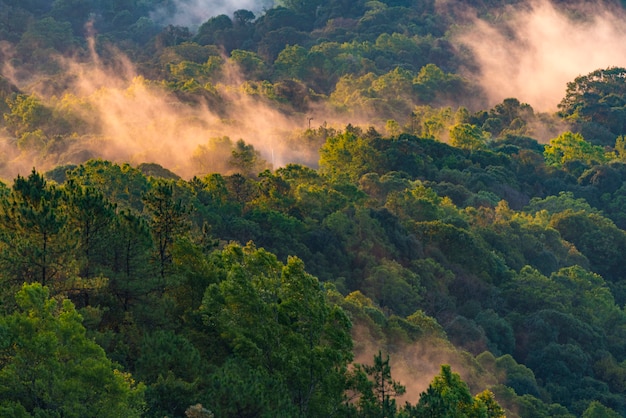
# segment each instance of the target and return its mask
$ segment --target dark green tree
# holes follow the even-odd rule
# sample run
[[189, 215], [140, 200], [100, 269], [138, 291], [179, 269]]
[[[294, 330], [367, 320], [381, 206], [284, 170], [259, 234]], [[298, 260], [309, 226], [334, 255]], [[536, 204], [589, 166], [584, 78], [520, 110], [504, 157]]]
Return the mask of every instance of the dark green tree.
[[[342, 309], [328, 303], [324, 290], [316, 278], [306, 273], [302, 261], [292, 256], [284, 266], [272, 254], [249, 245], [245, 247], [231, 245], [218, 254], [217, 260], [223, 280], [208, 287], [200, 311], [203, 316], [207, 334], [219, 336], [220, 343], [213, 347], [215, 358], [236, 359], [260, 379], [260, 384], [269, 385], [263, 390], [282, 390], [288, 397], [292, 406], [299, 416], [329, 416], [342, 404], [346, 381], [347, 366], [352, 358], [352, 346], [348, 331], [351, 325]], [[213, 402], [220, 403], [220, 408], [230, 408], [228, 399], [222, 400], [216, 398]]]
[[144, 197], [145, 210], [149, 217], [149, 224], [156, 248], [156, 257], [158, 269], [158, 273], [162, 281], [161, 285], [163, 289], [166, 285], [166, 277], [170, 273], [172, 260], [172, 249], [175, 241], [178, 236], [187, 232], [190, 226], [188, 219], [189, 208], [182, 198], [175, 195], [173, 182], [158, 179], [149, 192]]
[[55, 18], [61, 21], [66, 21], [71, 23], [75, 34], [79, 36], [83, 35], [84, 29], [90, 14], [94, 11], [94, 0], [54, 0], [52, 6], [51, 15]]
[[[198, 351], [186, 338], [171, 331], [158, 330], [144, 334], [140, 349], [140, 355], [135, 364], [135, 376], [147, 385], [146, 392], [146, 401], [149, 407], [149, 413], [154, 416], [161, 416], [168, 415], [183, 416], [185, 408], [198, 402], [200, 397], [198, 386], [199, 378], [206, 373], [204, 369], [204, 364]], [[188, 393], [185, 388], [191, 389]]]
[[617, 136], [626, 133], [626, 69], [619, 67], [610, 67], [605, 69], [598, 69], [586, 75], [577, 77], [574, 81], [568, 83], [565, 97], [561, 101], [558, 106], [562, 117], [580, 125], [584, 133], [584, 128], [593, 129], [594, 126], [599, 128], [594, 136], [597, 142], [610, 146]]
[[66, 228], [68, 214], [61, 207], [62, 192], [53, 185], [48, 185], [44, 177], [33, 169], [30, 175], [26, 178], [18, 175], [8, 196], [5, 196], [0, 204], [0, 238], [2, 245], [0, 259], [4, 267], [4, 278], [6, 282], [14, 284], [20, 281], [35, 282], [51, 286], [56, 293], [64, 287], [61, 281], [72, 275], [70, 250], [74, 247], [76, 236], [68, 232]]
[[395, 398], [404, 394], [406, 389], [398, 382], [392, 379], [391, 372], [391, 367], [389, 363], [389, 355], [384, 358], [380, 350], [374, 357], [374, 364], [370, 365], [363, 365], [359, 367], [367, 377], [367, 383], [364, 387], [360, 389], [361, 395], [358, 404], [361, 416], [375, 418], [391, 418], [396, 416], [397, 412], [397, 407]]
[[84, 278], [90, 278], [99, 273], [97, 268], [107, 262], [102, 259], [102, 255], [107, 253], [106, 246], [110, 244], [108, 237], [111, 232], [111, 227], [115, 214], [115, 206], [106, 199], [102, 193], [93, 187], [80, 186], [74, 180], [69, 180], [64, 186], [66, 205], [65, 210], [68, 216], [68, 222], [79, 238], [77, 251], [81, 256], [79, 275]]
[[148, 180], [139, 169], [134, 168], [129, 164], [118, 164], [100, 159], [92, 159], [67, 172], [67, 179], [73, 179], [77, 183], [83, 186], [91, 186], [102, 192], [110, 202], [114, 204], [120, 209], [131, 208], [139, 212], [143, 211], [143, 198], [149, 187]]
[[91, 417], [140, 417], [143, 411], [143, 385], [135, 383], [130, 375], [117, 369], [106, 356], [103, 349], [86, 336], [81, 317], [69, 300], [58, 301], [49, 297], [49, 289], [38, 283], [26, 285], [15, 295], [19, 308], [14, 314], [0, 317], [0, 408], [21, 406], [21, 410], [36, 416]]
[[[116, 308], [111, 311], [117, 316], [121, 313], [127, 312], [150, 294], [160, 288], [160, 278], [153, 268], [150, 262], [154, 247], [150, 229], [147, 222], [142, 218], [128, 210], [123, 210], [115, 218], [112, 227], [112, 234], [109, 251], [111, 262], [108, 275], [108, 292], [115, 300], [108, 303]], [[116, 319], [122, 321], [121, 316]]]

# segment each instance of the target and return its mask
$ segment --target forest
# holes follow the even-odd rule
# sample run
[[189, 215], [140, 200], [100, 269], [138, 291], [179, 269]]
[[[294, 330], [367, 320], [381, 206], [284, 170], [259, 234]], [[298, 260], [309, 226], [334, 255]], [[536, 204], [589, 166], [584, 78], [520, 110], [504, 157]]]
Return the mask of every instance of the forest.
[[[626, 270], [620, 260], [626, 253], [626, 66], [622, 25], [626, 5], [614, 0], [593, 6], [577, 1], [469, 0], [287, 0], [260, 2], [206, 2], [191, 0], [0, 0], [0, 416], [17, 418], [130, 417], [322, 417], [371, 418], [626, 417]], [[560, 63], [545, 57], [562, 51]], [[584, 63], [568, 59], [586, 53]]]

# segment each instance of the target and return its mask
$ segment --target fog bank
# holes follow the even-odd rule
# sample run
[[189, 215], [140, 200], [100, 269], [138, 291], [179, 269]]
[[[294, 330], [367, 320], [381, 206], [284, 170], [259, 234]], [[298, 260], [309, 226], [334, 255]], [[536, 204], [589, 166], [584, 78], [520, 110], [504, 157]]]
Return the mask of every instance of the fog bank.
[[568, 5], [567, 11], [562, 4], [557, 7], [547, 0], [538, 0], [509, 7], [497, 18], [493, 18], [491, 22], [475, 18], [468, 28], [458, 31], [455, 41], [470, 48], [474, 55], [480, 68], [478, 80], [488, 95], [492, 104], [501, 102], [505, 98], [514, 97], [540, 111], [555, 111], [560, 100], [565, 96], [566, 84], [580, 75], [585, 75], [597, 69], [615, 66], [626, 66], [626, 28], [623, 24], [625, 14], [623, 10], [594, 3], [575, 6]]

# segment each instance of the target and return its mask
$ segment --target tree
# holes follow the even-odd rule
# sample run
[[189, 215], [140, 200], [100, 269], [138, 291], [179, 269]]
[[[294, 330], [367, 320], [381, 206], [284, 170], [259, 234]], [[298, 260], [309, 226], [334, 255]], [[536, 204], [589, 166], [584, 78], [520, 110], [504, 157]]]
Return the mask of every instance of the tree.
[[52, 121], [52, 110], [43, 104], [40, 99], [33, 95], [18, 94], [5, 100], [11, 112], [4, 113], [3, 117], [8, 127], [13, 133], [18, 140], [18, 147], [23, 150], [39, 150], [43, 148], [49, 140], [49, 136], [54, 126], [54, 121]]
[[280, 176], [273, 173], [269, 170], [265, 170], [259, 174], [259, 181], [258, 185], [259, 189], [259, 195], [254, 201], [255, 204], [265, 209], [276, 210], [283, 212], [287, 212], [289, 208], [293, 205], [294, 200], [291, 194], [290, 185], [287, 181]]
[[189, 209], [180, 197], [175, 196], [174, 191], [174, 187], [171, 181], [157, 180], [150, 191], [144, 196], [145, 210], [148, 214], [150, 218], [150, 229], [152, 233], [156, 247], [156, 253], [159, 275], [161, 279], [161, 287], [166, 285], [166, 277], [169, 272], [172, 260], [172, 248], [175, 240], [179, 235], [187, 232], [190, 226], [187, 217]]
[[253, 52], [239, 49], [231, 50], [230, 62], [234, 63], [245, 76], [249, 80], [262, 80], [266, 77], [267, 71], [266, 64], [259, 55]]
[[481, 129], [475, 125], [464, 123], [458, 123], [450, 128], [450, 144], [453, 146], [470, 151], [474, 151], [482, 149], [486, 147], [487, 136], [483, 133]]
[[278, 413], [285, 417], [296, 416], [301, 416], [289, 397], [286, 389], [280, 379], [263, 368], [251, 365], [243, 359], [233, 358], [228, 360], [210, 375], [208, 385], [208, 398], [206, 404], [218, 417], [264, 417], [271, 418]]
[[231, 153], [231, 157], [228, 161], [232, 169], [237, 173], [250, 177], [255, 177], [260, 172], [269, 167], [269, 164], [261, 157], [260, 152], [255, 149], [253, 145], [247, 144], [241, 139], [235, 143], [234, 148]]
[[81, 255], [81, 264], [79, 272], [80, 276], [87, 279], [93, 277], [96, 273], [95, 269], [98, 264], [102, 265], [104, 260], [99, 259], [101, 254], [106, 253], [107, 238], [115, 213], [115, 206], [106, 199], [102, 193], [93, 187], [80, 186], [74, 180], [69, 180], [64, 187], [65, 192], [66, 208], [69, 223], [79, 237], [78, 250]]
[[495, 137], [504, 137], [507, 135], [530, 135], [530, 129], [528, 125], [535, 119], [534, 111], [531, 106], [525, 103], [520, 103], [518, 99], [514, 98], [507, 98], [501, 103], [494, 106], [487, 115], [487, 119], [482, 123], [482, 129], [489, 132]]
[[621, 255], [626, 249], [626, 233], [615, 225], [612, 221], [599, 214], [582, 211], [574, 211], [569, 209], [560, 213], [553, 215], [550, 221], [550, 226], [556, 229], [564, 239], [574, 244], [578, 250], [589, 260], [591, 270], [602, 275], [605, 279], [615, 282], [621, 280], [624, 276], [621, 260]]
[[435, 377], [425, 392], [421, 393], [419, 403], [415, 407], [407, 406], [409, 416], [420, 418], [424, 417], [471, 418], [505, 418], [504, 411], [495, 400], [493, 394], [489, 391], [484, 391], [473, 398], [466, 383], [462, 381], [458, 374], [452, 372], [449, 365], [442, 365], [440, 374]]
[[[217, 274], [224, 279], [208, 287], [200, 311], [206, 325], [205, 332], [217, 338], [217, 344], [213, 344], [214, 358], [235, 359], [259, 378], [266, 391], [280, 390], [287, 394], [299, 416], [329, 416], [342, 403], [348, 363], [352, 360], [352, 342], [349, 335], [350, 322], [341, 308], [330, 304], [318, 279], [304, 272], [304, 262], [294, 257], [289, 257], [286, 266], [279, 262], [274, 255], [250, 245], [243, 247], [232, 244], [216, 255]], [[226, 408], [229, 400], [215, 398], [214, 402]]]
[[569, 132], [564, 132], [556, 138], [551, 139], [549, 143], [545, 148], [544, 153], [544, 157], [547, 164], [558, 167], [562, 167], [570, 162], [579, 161], [587, 165], [598, 164], [602, 164], [608, 160], [604, 150], [601, 146], [593, 145], [585, 140], [581, 134]]
[[325, 175], [334, 180], [344, 179], [357, 180], [365, 173], [373, 171], [371, 167], [377, 157], [377, 152], [371, 145], [370, 141], [358, 130], [349, 125], [344, 133], [328, 138], [320, 151], [320, 172]]
[[450, 100], [453, 95], [461, 94], [464, 87], [462, 78], [453, 74], [445, 74], [436, 64], [430, 63], [422, 67], [413, 81], [413, 87], [417, 93], [421, 101], [425, 103], [430, 103], [436, 100], [443, 101]]
[[225, 48], [228, 53], [235, 48], [233, 33], [233, 22], [229, 16], [222, 14], [212, 17], [201, 25], [198, 29], [198, 31], [194, 38], [194, 41], [201, 45], [209, 45], [214, 44]]
[[310, 66], [307, 61], [308, 55], [307, 49], [299, 45], [287, 45], [279, 54], [274, 63], [274, 70], [279, 74], [285, 78], [293, 78], [301, 80], [305, 80], [310, 70]]
[[449, 365], [442, 365], [440, 374], [435, 377], [425, 392], [420, 395], [420, 399], [412, 414], [417, 417], [465, 417], [470, 410], [472, 402], [472, 398], [467, 385], [463, 382], [458, 374], [452, 372]]
[[71, 22], [75, 35], [83, 35], [85, 25], [89, 17], [89, 14], [93, 12], [94, 4], [94, 0], [54, 0], [50, 14], [55, 18], [64, 21]]
[[280, 0], [279, 3], [284, 6], [293, 10], [300, 13], [311, 13], [315, 12], [316, 8], [323, 3], [321, 0]]
[[495, 398], [493, 393], [489, 390], [485, 390], [475, 396], [471, 416], [477, 418], [504, 418], [506, 417], [504, 409], [499, 405]]
[[73, 36], [71, 23], [66, 21], [58, 21], [51, 17], [46, 17], [39, 20], [35, 20], [28, 28], [28, 29], [22, 36], [18, 45], [18, 50], [24, 52], [28, 51], [31, 55], [38, 50], [42, 50], [37, 54], [33, 55], [41, 57], [41, 52], [53, 48], [60, 52], [65, 52], [72, 49], [76, 44]]
[[233, 144], [231, 140], [228, 136], [211, 138], [206, 144], [199, 145], [194, 152], [192, 158], [192, 163], [198, 175], [206, 175], [212, 173], [227, 173], [230, 168], [228, 163], [233, 151]]
[[241, 26], [250, 25], [255, 18], [255, 16], [253, 12], [249, 10], [245, 9], [239, 9], [233, 12], [234, 22], [237, 25]]
[[429, 106], [416, 106], [411, 114], [411, 121], [413, 133], [423, 138], [426, 138], [442, 140], [448, 126], [452, 124], [454, 119], [454, 115], [451, 108], [447, 107], [439, 109], [435, 109]]
[[1, 249], [0, 259], [3, 264], [5, 279], [14, 284], [21, 279], [30, 282], [36, 281], [44, 285], [52, 285], [57, 292], [60, 288], [60, 280], [66, 278], [70, 264], [70, 251], [73, 246], [75, 237], [66, 231], [67, 214], [60, 208], [62, 192], [53, 185], [48, 185], [44, 177], [33, 169], [30, 175], [25, 178], [18, 175], [14, 182], [11, 192], [0, 203], [0, 240], [4, 244]]
[[0, 317], [0, 390], [0, 408], [19, 405], [24, 410], [36, 416], [93, 417], [140, 417], [143, 410], [143, 385], [135, 383], [130, 375], [117, 369], [106, 356], [103, 349], [86, 336], [85, 329], [81, 323], [82, 319], [69, 300], [58, 301], [50, 298], [48, 288], [38, 283], [25, 284], [16, 296], [19, 310], [13, 314]]
[[[149, 227], [147, 221], [128, 210], [122, 210], [115, 218], [112, 226], [111, 247], [109, 248], [111, 261], [108, 267], [108, 291], [116, 302], [111, 304], [117, 308], [112, 310], [122, 320], [120, 314], [127, 312], [141, 300], [157, 289], [162, 289], [162, 284], [157, 282], [150, 261], [154, 246]], [[157, 276], [160, 283], [162, 278]]]
[[403, 317], [412, 313], [418, 308], [420, 300], [420, 293], [422, 289], [417, 275], [394, 261], [386, 260], [382, 260], [379, 265], [373, 268], [363, 284], [363, 289], [367, 295], [373, 298], [382, 308], [386, 308]]
[[228, 192], [228, 199], [239, 204], [240, 208], [243, 209], [247, 207], [248, 203], [255, 199], [259, 194], [257, 184], [251, 179], [241, 174], [238, 173], [231, 175], [224, 178], [226, 187]]
[[[188, 406], [198, 402], [200, 395], [197, 385], [200, 376], [204, 374], [203, 363], [198, 350], [185, 338], [170, 331], [158, 330], [144, 335], [139, 356], [135, 365], [135, 375], [148, 385], [146, 391], [146, 400], [152, 416], [181, 416]], [[192, 389], [186, 394], [184, 388]], [[163, 393], [168, 390], [169, 394]]]
[[621, 416], [612, 409], [607, 407], [603, 405], [598, 401], [594, 401], [589, 404], [589, 406], [584, 412], [581, 418], [618, 418]]
[[603, 129], [613, 141], [616, 136], [626, 134], [626, 69], [619, 67], [611, 67], [604, 69], [598, 69], [584, 76], [577, 77], [574, 81], [567, 83], [566, 95], [559, 104], [559, 115], [562, 117], [584, 126], [595, 125]]
[[389, 363], [389, 354], [384, 359], [381, 350], [374, 357], [374, 365], [363, 365], [358, 367], [357, 371], [362, 370], [368, 377], [367, 385], [360, 389], [361, 393], [358, 405], [362, 415], [366, 417], [370, 417], [391, 418], [396, 416], [397, 408], [395, 398], [405, 393], [405, 387], [398, 382], [393, 380], [391, 374], [391, 367]]
[[90, 186], [95, 188], [103, 193], [109, 201], [116, 205], [119, 209], [130, 208], [140, 212], [143, 210], [143, 198], [149, 187], [147, 178], [143, 175], [141, 171], [126, 163], [121, 165], [100, 159], [92, 159], [67, 172], [67, 179], [73, 179], [78, 184], [85, 186]]

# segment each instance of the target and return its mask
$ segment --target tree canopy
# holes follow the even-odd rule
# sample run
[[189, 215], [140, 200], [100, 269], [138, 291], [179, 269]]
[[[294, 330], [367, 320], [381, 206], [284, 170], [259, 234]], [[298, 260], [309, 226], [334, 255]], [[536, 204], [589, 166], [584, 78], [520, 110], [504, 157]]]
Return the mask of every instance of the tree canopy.
[[[0, 0], [0, 275], [0, 416], [49, 417], [223, 417], [563, 417], [626, 416], [626, 288], [621, 258], [626, 249], [626, 154], [623, 67], [600, 68], [568, 82], [558, 111], [539, 111], [515, 97], [493, 99], [477, 75], [479, 59], [456, 36], [484, 23], [508, 31], [516, 20], [519, 1], [470, 1], [462, 7], [448, 2], [405, 0], [295, 0], [250, 4], [252, 11], [186, 1]], [[594, 10], [559, 1], [552, 6], [579, 22], [596, 22]], [[615, 2], [612, 13], [620, 17], [622, 5]]]

